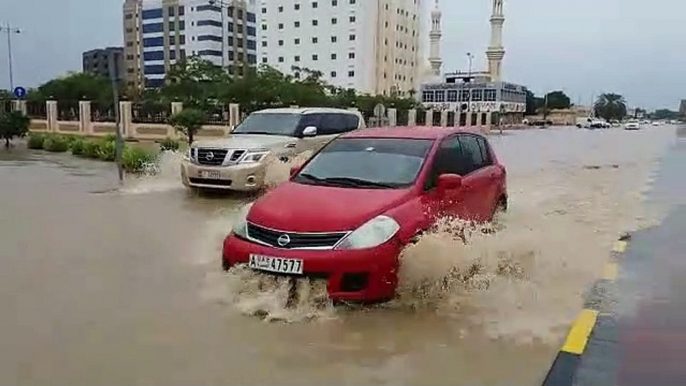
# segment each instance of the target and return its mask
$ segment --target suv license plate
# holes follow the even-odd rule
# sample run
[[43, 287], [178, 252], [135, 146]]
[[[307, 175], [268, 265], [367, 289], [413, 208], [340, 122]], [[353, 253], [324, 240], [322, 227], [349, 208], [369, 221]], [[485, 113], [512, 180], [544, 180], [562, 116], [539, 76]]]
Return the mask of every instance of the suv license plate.
[[253, 269], [270, 272], [288, 274], [292, 274], [303, 275], [303, 259], [292, 259], [251, 254], [249, 260], [249, 267]]
[[220, 172], [218, 171], [201, 171], [200, 173], [200, 177], [206, 179], [220, 179]]

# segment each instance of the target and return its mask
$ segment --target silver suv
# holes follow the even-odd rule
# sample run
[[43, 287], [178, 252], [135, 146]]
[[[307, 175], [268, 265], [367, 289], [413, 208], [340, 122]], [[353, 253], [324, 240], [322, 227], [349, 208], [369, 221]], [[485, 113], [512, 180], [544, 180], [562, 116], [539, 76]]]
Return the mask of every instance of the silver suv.
[[181, 167], [182, 182], [185, 186], [198, 189], [206, 188], [242, 191], [255, 191], [264, 187], [267, 162], [288, 159], [308, 151], [316, 151], [341, 134], [365, 127], [364, 119], [358, 111], [326, 108], [284, 108], [258, 111], [249, 115], [241, 124], [234, 128], [228, 138], [194, 142], [188, 152]]

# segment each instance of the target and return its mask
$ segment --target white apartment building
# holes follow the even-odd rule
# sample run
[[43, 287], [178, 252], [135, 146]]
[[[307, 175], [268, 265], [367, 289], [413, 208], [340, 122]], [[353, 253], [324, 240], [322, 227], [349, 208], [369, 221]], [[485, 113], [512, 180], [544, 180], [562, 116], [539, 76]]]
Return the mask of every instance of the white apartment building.
[[125, 49], [129, 86], [141, 88], [155, 88], [163, 85], [166, 74], [174, 63], [187, 57], [196, 56], [228, 69], [231, 74], [243, 75], [245, 67], [257, 65], [257, 17], [255, 11], [256, 0], [125, 0], [124, 7]]
[[299, 76], [298, 67], [321, 71], [326, 83], [345, 88], [353, 88], [361, 92], [389, 95], [395, 93], [404, 95], [411, 90], [418, 91], [420, 68], [420, 21], [423, 17], [421, 0], [258, 0], [257, 17], [259, 43], [258, 48], [258, 63], [267, 64], [283, 72]]

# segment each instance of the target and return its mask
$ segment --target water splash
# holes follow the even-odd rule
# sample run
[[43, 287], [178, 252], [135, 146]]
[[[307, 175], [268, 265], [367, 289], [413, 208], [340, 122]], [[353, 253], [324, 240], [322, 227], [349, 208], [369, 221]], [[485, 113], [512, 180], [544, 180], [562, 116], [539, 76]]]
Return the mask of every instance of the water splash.
[[156, 162], [150, 163], [145, 165], [143, 171], [140, 175], [130, 175], [128, 176], [124, 187], [120, 189], [120, 193], [127, 194], [143, 194], [163, 192], [185, 189], [181, 181], [181, 165], [183, 161], [183, 155], [181, 152], [169, 151], [163, 151], [158, 156]]

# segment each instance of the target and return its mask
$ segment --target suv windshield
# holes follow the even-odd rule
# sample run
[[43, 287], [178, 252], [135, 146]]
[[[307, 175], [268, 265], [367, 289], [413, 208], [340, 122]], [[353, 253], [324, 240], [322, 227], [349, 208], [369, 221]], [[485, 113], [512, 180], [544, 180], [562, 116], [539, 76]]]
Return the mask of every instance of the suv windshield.
[[271, 135], [294, 136], [302, 115], [291, 113], [254, 113], [250, 115], [239, 125], [235, 129], [232, 134], [262, 134]]
[[293, 181], [305, 184], [359, 188], [397, 188], [411, 185], [415, 181], [434, 140], [406, 139], [389, 139], [345, 138], [334, 141], [313, 158], [298, 174]]

